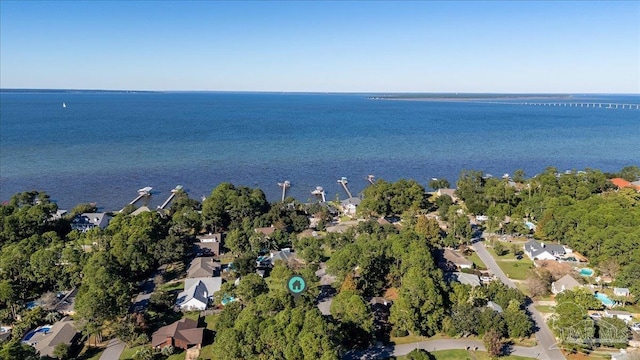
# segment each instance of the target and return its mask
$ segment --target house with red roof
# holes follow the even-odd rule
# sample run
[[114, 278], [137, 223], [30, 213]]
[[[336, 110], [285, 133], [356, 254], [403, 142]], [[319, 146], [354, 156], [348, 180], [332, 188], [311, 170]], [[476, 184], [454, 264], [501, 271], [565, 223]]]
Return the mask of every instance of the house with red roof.
[[630, 182], [622, 178], [614, 178], [610, 179], [611, 183], [620, 189], [625, 188], [632, 188], [638, 191], [640, 191], [640, 183], [638, 182]]

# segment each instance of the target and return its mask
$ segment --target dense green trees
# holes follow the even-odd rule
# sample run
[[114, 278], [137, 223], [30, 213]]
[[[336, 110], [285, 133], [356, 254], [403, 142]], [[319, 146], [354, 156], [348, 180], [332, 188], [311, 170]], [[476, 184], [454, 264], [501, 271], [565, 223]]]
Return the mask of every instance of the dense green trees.
[[389, 183], [379, 178], [373, 185], [366, 188], [363, 193], [363, 199], [358, 208], [359, 213], [378, 216], [386, 216], [396, 214], [401, 214], [409, 210], [415, 210], [424, 209], [426, 204], [425, 188], [414, 180], [408, 180], [402, 179], [394, 183]]
[[263, 192], [259, 189], [253, 189], [246, 187], [236, 187], [229, 183], [222, 183], [213, 190], [210, 196], [203, 201], [202, 208], [202, 214], [205, 226], [214, 232], [223, 229], [235, 228], [241, 224], [244, 218], [252, 221], [268, 211], [269, 205]]

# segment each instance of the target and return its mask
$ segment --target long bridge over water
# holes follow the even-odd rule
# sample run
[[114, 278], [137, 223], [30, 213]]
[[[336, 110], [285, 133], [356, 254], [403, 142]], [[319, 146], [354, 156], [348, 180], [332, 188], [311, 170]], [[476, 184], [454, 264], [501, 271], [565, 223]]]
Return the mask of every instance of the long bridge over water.
[[631, 109], [636, 110], [640, 109], [640, 104], [616, 103], [604, 103], [586, 102], [582, 103], [574, 102], [489, 102], [495, 104], [501, 104], [524, 105], [536, 106], [559, 107], [571, 107], [592, 108], [615, 109]]

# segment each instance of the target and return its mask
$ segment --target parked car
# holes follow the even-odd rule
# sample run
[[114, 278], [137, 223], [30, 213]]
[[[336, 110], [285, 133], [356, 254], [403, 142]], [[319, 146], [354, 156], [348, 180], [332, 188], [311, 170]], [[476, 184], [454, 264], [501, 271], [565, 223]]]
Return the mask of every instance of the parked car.
[[602, 314], [597, 312], [595, 313], [590, 314], [590, 317], [594, 320], [600, 320], [602, 318]]
[[630, 326], [631, 330], [635, 331], [640, 332], [640, 322], [636, 323], [635, 323]]

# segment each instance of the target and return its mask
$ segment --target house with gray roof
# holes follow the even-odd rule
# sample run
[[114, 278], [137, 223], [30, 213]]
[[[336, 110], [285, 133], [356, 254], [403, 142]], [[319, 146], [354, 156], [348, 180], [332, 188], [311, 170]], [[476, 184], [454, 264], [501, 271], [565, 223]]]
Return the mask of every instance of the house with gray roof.
[[191, 278], [212, 277], [220, 273], [221, 264], [215, 261], [214, 257], [197, 257], [192, 260], [187, 271], [187, 278]]
[[524, 253], [532, 260], [556, 260], [563, 257], [567, 254], [572, 253], [571, 249], [567, 248], [562, 245], [556, 244], [547, 244], [531, 239], [525, 243], [524, 248]]
[[357, 208], [360, 204], [361, 203], [361, 199], [356, 197], [351, 197], [347, 199], [342, 201], [341, 202], [342, 211], [345, 215], [350, 216], [355, 216], [356, 214]]
[[42, 357], [54, 357], [53, 353], [56, 346], [62, 344], [71, 345], [77, 336], [78, 332], [70, 318], [65, 317], [48, 328], [44, 326], [29, 332], [23, 340], [23, 343], [33, 346], [38, 354]]
[[294, 252], [292, 252], [290, 248], [285, 248], [281, 250], [276, 252], [272, 252], [270, 255], [270, 262], [272, 266], [279, 260], [288, 265], [299, 260], [297, 256]]
[[450, 273], [445, 273], [445, 279], [450, 282], [454, 281], [458, 282], [462, 284], [469, 285], [473, 287], [480, 286], [481, 282], [479, 276], [474, 274], [470, 274], [461, 272], [452, 272]]
[[553, 294], [558, 294], [564, 291], [568, 290], [572, 290], [576, 288], [582, 287], [582, 285], [570, 275], [568, 274], [551, 284], [551, 290]]
[[197, 282], [193, 283], [190, 287], [179, 293], [175, 305], [184, 311], [194, 311], [199, 310], [201, 311], [206, 309], [213, 294], [209, 292], [203, 281], [198, 280]]
[[458, 269], [471, 269], [474, 263], [467, 259], [454, 250], [447, 249], [435, 251], [439, 262], [438, 263], [441, 268], [446, 271], [454, 271]]
[[487, 303], [487, 307], [490, 308], [498, 313], [502, 313], [503, 311], [502, 307], [498, 304], [492, 301], [488, 301]]
[[622, 288], [614, 287], [613, 291], [614, 295], [618, 296], [629, 297], [630, 295], [630, 290], [627, 288]]
[[81, 232], [85, 232], [96, 227], [103, 229], [107, 227], [111, 218], [112, 217], [104, 213], [83, 213], [73, 218], [71, 222], [71, 228]]

